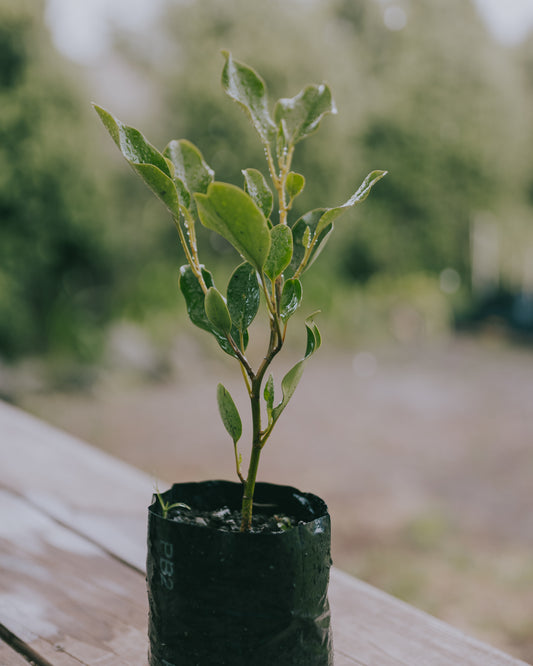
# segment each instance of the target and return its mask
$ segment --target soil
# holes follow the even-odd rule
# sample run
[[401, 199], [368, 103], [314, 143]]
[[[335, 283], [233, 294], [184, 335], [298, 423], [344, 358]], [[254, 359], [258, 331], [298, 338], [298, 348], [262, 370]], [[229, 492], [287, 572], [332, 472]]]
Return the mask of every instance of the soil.
[[[232, 510], [225, 506], [213, 511], [203, 511], [189, 507], [181, 507], [171, 508], [168, 513], [167, 518], [182, 524], [201, 526], [220, 531], [236, 533], [240, 532], [241, 516], [239, 511]], [[284, 515], [271, 515], [255, 512], [252, 517], [252, 524], [250, 532], [255, 534], [264, 533], [278, 534], [289, 530], [300, 523], [297, 518]]]
[[[478, 637], [533, 663], [533, 349], [511, 346], [497, 337], [481, 339], [459, 338], [387, 348], [334, 349], [326, 344], [307, 364], [302, 381], [263, 453], [259, 479], [290, 485], [320, 495], [329, 506], [332, 522], [334, 564]], [[174, 377], [166, 383], [127, 383], [110, 374], [92, 395], [27, 394], [21, 406], [126, 460], [167, 483], [222, 478], [235, 479], [233, 447], [220, 422], [216, 404], [216, 384], [222, 381], [245, 414], [248, 406], [241, 398], [240, 379], [231, 362], [202, 362], [203, 350], [185, 338], [178, 344]], [[278, 381], [289, 362], [274, 371]]]

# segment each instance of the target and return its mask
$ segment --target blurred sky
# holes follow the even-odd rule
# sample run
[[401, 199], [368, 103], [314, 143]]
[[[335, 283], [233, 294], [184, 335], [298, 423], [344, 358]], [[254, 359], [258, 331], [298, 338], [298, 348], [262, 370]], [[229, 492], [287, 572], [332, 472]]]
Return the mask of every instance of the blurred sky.
[[[78, 62], [87, 64], [105, 54], [110, 42], [113, 26], [119, 26], [124, 29], [136, 32], [141, 30], [152, 22], [158, 15], [165, 3], [163, 0], [77, 0], [47, 0], [47, 20], [52, 30], [57, 47], [64, 54]], [[512, 45], [520, 42], [533, 28], [533, 0], [475, 0], [490, 29], [498, 40], [505, 44]], [[379, 0], [384, 7], [384, 14], [397, 6], [401, 12], [401, 3], [394, 0]], [[174, 0], [176, 2], [187, 3], [195, 0]], [[400, 23], [392, 30], [403, 27]]]

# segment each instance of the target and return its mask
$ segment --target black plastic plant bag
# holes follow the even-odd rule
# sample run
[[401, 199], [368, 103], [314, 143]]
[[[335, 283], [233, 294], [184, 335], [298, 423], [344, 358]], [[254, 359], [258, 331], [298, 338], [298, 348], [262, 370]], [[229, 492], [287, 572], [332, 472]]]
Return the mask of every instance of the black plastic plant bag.
[[[325, 503], [316, 496], [300, 492], [292, 487], [257, 483], [254, 503], [270, 506], [273, 514], [284, 513], [305, 522], [281, 533], [240, 533], [217, 530], [199, 525], [184, 524], [162, 517], [160, 504], [156, 497], [149, 509], [147, 574], [149, 603], [150, 666], [331, 666], [333, 662], [329, 606], [327, 596], [330, 564], [330, 520]], [[166, 503], [182, 502], [196, 509], [240, 508], [242, 493], [241, 484], [224, 481], [209, 481], [200, 483], [177, 484], [161, 495]]]

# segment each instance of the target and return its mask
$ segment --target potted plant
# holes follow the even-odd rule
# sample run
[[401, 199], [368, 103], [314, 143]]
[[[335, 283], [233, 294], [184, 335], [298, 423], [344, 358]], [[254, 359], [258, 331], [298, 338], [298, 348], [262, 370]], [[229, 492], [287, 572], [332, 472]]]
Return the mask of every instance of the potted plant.
[[[349, 200], [337, 207], [313, 209], [293, 222], [289, 219], [293, 202], [305, 187], [305, 177], [290, 169], [296, 145], [316, 130], [324, 115], [337, 112], [328, 85], [309, 85], [291, 99], [279, 99], [270, 113], [265, 82], [254, 70], [225, 52], [222, 76], [223, 89], [248, 115], [265, 151], [270, 183], [257, 168], [243, 169], [244, 189], [217, 180], [196, 146], [184, 139], [171, 141], [161, 153], [135, 129], [125, 125], [101, 107], [94, 107], [124, 157], [170, 211], [188, 262], [180, 270], [179, 285], [192, 323], [212, 335], [223, 351], [234, 358], [241, 372], [251, 411], [251, 439], [247, 472], [238, 447], [242, 432], [242, 419], [228, 390], [219, 383], [216, 394], [221, 419], [233, 443], [237, 482], [219, 481], [174, 485], [169, 491], [155, 496], [149, 512], [147, 573], [150, 605], [150, 665], [157, 666], [232, 664], [320, 666], [333, 663], [327, 593], [330, 562], [330, 523], [326, 505], [319, 497], [289, 487], [256, 482], [261, 452], [297, 387], [307, 360], [319, 347], [322, 339], [312, 317], [306, 320], [305, 353], [281, 380], [281, 396], [276, 400], [271, 364], [283, 347], [290, 318], [302, 303], [302, 276], [315, 261], [333, 230], [334, 221], [343, 213], [364, 200], [385, 171], [372, 171]], [[196, 230], [198, 222], [219, 234], [234, 247], [240, 258], [224, 294], [215, 286], [214, 277], [200, 261]], [[265, 310], [268, 342], [261, 359], [255, 367], [246, 355], [250, 325], [261, 307]]]

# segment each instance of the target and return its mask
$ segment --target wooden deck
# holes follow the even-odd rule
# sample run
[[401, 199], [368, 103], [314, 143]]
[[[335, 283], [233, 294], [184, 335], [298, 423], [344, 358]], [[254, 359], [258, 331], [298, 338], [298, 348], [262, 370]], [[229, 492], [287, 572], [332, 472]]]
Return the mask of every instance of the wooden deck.
[[[0, 666], [22, 666], [31, 662], [39, 666], [139, 666], [147, 664], [147, 606], [144, 577], [146, 508], [153, 490], [153, 478], [7, 405], [0, 402]], [[332, 573], [330, 592], [333, 620], [336, 666], [517, 666], [526, 664], [464, 635], [447, 625], [335, 569]]]

